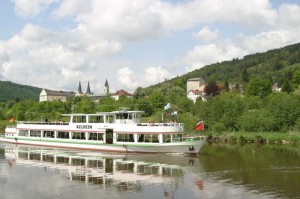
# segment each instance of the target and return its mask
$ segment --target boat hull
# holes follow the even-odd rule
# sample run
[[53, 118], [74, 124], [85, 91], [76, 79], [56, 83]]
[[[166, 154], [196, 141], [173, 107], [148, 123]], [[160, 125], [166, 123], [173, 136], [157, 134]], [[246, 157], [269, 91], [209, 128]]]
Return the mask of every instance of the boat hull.
[[205, 142], [205, 139], [185, 142], [169, 143], [160, 144], [158, 143], [154, 144], [154, 143], [149, 144], [143, 143], [123, 143], [111, 144], [97, 143], [75, 142], [67, 142], [51, 140], [44, 140], [38, 139], [40, 140], [28, 139], [21, 139], [17, 137], [11, 138], [0, 137], [0, 141], [16, 144], [20, 144], [40, 146], [54, 147], [63, 148], [77, 149], [94, 150], [114, 152], [129, 153], [175, 153], [194, 154], [198, 154], [202, 146]]

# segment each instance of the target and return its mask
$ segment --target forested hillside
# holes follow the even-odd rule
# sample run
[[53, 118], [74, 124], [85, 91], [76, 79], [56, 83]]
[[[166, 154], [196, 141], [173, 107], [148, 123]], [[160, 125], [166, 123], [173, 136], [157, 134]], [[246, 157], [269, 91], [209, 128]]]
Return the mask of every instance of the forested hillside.
[[272, 84], [277, 83], [281, 87], [288, 79], [288, 81], [292, 80], [292, 76], [296, 71], [300, 69], [300, 43], [277, 49], [271, 50], [264, 53], [258, 53], [246, 56], [242, 59], [234, 59], [230, 61], [226, 61], [205, 66], [205, 67], [198, 69], [176, 78], [171, 79], [150, 87], [143, 89], [147, 94], [151, 93], [153, 89], [161, 88], [167, 92], [173, 87], [179, 87], [186, 90], [186, 82], [189, 78], [202, 77], [207, 83], [212, 82], [224, 85], [235, 84], [242, 89], [245, 88], [250, 79], [254, 77], [260, 77], [269, 79]]
[[41, 90], [40, 88], [30, 86], [22, 85], [14, 83], [7, 81], [0, 81], [0, 102], [4, 102], [12, 100], [13, 101], [18, 101], [26, 99], [30, 99], [36, 101], [38, 101]]

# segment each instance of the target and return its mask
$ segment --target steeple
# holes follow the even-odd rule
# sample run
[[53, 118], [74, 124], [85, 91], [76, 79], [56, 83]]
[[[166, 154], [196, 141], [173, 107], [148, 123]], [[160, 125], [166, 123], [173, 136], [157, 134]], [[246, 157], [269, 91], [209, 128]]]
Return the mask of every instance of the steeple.
[[109, 94], [109, 85], [107, 79], [106, 80], [104, 86], [104, 92], [105, 94]]
[[76, 95], [82, 95], [83, 93], [81, 87], [81, 82], [79, 81], [78, 89], [76, 93]]
[[92, 94], [91, 90], [90, 92], [90, 87], [89, 82], [88, 82], [86, 94]]

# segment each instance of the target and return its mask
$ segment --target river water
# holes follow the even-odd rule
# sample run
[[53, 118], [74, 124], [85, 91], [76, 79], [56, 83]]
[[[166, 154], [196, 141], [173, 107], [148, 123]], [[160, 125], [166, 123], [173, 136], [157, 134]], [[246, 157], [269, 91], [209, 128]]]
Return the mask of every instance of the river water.
[[49, 148], [32, 147], [23, 145], [13, 145], [0, 143], [0, 199], [48, 199], [73, 198], [97, 198], [152, 199], [171, 198], [182, 199], [205, 198], [220, 198], [224, 199], [237, 198], [300, 198], [300, 149], [296, 147], [268, 145], [261, 146], [251, 145], [237, 145], [205, 144], [198, 157], [188, 157], [180, 155], [158, 154], [127, 154], [107, 153]]

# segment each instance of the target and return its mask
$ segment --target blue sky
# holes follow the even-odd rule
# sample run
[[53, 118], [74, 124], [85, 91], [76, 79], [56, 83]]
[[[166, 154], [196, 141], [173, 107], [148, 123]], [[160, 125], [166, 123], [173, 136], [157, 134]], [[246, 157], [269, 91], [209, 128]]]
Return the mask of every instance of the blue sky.
[[300, 42], [300, 2], [296, 0], [254, 0], [250, 1], [238, 0], [128, 0], [113, 0], [107, 1], [91, 0], [3, 0], [0, 3], [0, 80], [56, 90], [76, 90], [80, 80], [84, 91], [89, 80], [92, 92], [99, 94], [103, 92], [104, 83], [107, 78], [112, 92], [121, 89], [132, 92], [139, 86], [144, 87], [152, 85], [202, 67], [206, 65], [235, 58], [241, 58], [245, 55], [277, 48]]

